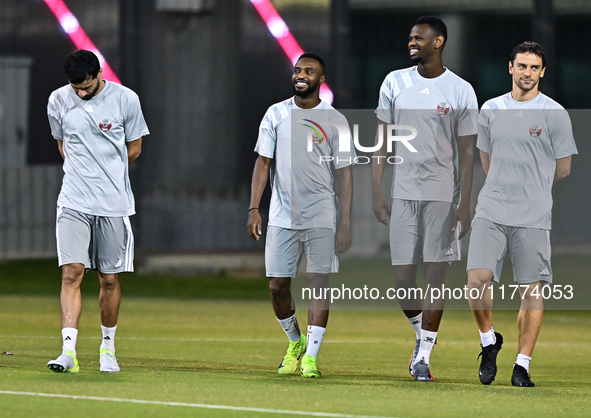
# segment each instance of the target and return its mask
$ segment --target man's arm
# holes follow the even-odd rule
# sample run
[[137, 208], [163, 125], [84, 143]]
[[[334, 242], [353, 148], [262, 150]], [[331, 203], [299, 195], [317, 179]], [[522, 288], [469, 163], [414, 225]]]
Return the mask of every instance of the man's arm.
[[571, 168], [571, 164], [572, 156], [569, 156], [564, 158], [556, 159], [556, 168], [554, 178], [554, 182], [561, 180], [570, 175]]
[[351, 247], [352, 241], [350, 226], [351, 222], [352, 192], [353, 194], [352, 179], [352, 170], [350, 164], [349, 166], [336, 170], [338, 182], [338, 193], [340, 206], [339, 209], [339, 215], [335, 239], [335, 249], [337, 254], [344, 253]]
[[143, 137], [141, 137], [136, 140], [130, 142], [126, 142], [128, 157], [128, 163], [130, 163], [136, 160], [137, 158], [141, 153], [141, 149]]
[[[372, 160], [372, 204], [374, 214], [378, 221], [387, 226], [390, 215], [390, 206], [382, 191], [382, 185], [383, 175], [386, 163], [387, 148], [386, 147], [386, 123], [378, 119], [376, 134], [375, 144], [378, 145], [379, 131], [382, 130], [382, 139], [383, 137], [382, 147], [378, 150], [374, 152]], [[386, 216], [384, 218], [384, 211]]]
[[473, 164], [475, 135], [469, 135], [458, 137], [459, 159], [459, 173], [461, 197], [458, 208], [454, 217], [453, 226], [452, 230], [456, 230], [458, 221], [460, 222], [460, 230], [459, 239], [463, 238], [470, 228], [470, 209], [471, 191], [473, 179]]
[[488, 175], [488, 173], [490, 165], [490, 160], [489, 153], [480, 150], [480, 155], [482, 166], [486, 176]]
[[256, 161], [252, 176], [251, 189], [251, 193], [248, 216], [247, 228], [250, 236], [254, 239], [258, 241], [262, 232], [262, 223], [259, 211], [259, 206], [262, 195], [268, 181], [269, 171], [272, 159], [261, 155], [260, 154]]
[[63, 150], [63, 140], [57, 140], [58, 146], [59, 151], [62, 157], [62, 159], [66, 159], [65, 158]]

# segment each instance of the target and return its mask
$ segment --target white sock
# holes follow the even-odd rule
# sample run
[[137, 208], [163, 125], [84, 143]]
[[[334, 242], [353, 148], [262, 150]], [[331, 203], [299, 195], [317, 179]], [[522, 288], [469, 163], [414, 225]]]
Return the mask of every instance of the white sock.
[[484, 333], [483, 333], [479, 331], [481, 339], [482, 345], [482, 347], [484, 347], [495, 344], [496, 342], [496, 336], [494, 330], [494, 326], [492, 326], [490, 330]]
[[420, 346], [419, 351], [417, 357], [417, 362], [423, 359], [426, 364], [429, 364], [430, 356], [433, 347], [437, 336], [437, 332], [433, 332], [425, 330], [421, 330], [420, 341]]
[[295, 313], [290, 317], [285, 319], [281, 319], [277, 318], [277, 319], [285, 332], [288, 338], [292, 342], [296, 342], [300, 340], [301, 334]]
[[421, 335], [422, 319], [422, 311], [420, 314], [412, 318], [407, 318], [409, 322], [415, 331], [416, 339], [420, 339]]
[[515, 364], [519, 365], [525, 369], [528, 374], [529, 372], [529, 366], [532, 359], [532, 358], [527, 356], [523, 354], [518, 353], [517, 356]]
[[312, 357], [317, 358], [318, 354], [326, 329], [327, 328], [312, 325], [308, 325], [307, 342], [306, 354]]
[[117, 325], [113, 327], [106, 327], [101, 324], [102, 336], [103, 334], [102, 342], [100, 348], [101, 349], [105, 348], [115, 353], [115, 349], [114, 342]]
[[73, 351], [76, 355], [76, 343], [78, 332], [77, 328], [63, 328], [62, 331], [63, 344], [62, 348], [63, 352], [68, 351]]

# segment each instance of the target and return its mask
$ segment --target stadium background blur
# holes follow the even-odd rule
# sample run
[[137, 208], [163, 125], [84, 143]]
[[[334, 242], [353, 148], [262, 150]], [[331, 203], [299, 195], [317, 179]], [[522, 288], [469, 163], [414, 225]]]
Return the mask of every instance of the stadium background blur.
[[[132, 185], [136, 198], [138, 214], [133, 217], [137, 255], [214, 253], [263, 251], [263, 244], [252, 241], [245, 231], [248, 197], [258, 125], [267, 107], [291, 95], [291, 63], [249, 0], [107, 0], [96, 2], [69, 0], [65, 3], [124, 84], [138, 93], [151, 134], [146, 139], [142, 155], [132, 166]], [[432, 14], [442, 17], [449, 27], [449, 40], [444, 53], [444, 64], [475, 86], [479, 104], [510, 89], [507, 64], [510, 51], [518, 42], [531, 39], [540, 43], [548, 53], [548, 68], [540, 88], [568, 109], [588, 109], [591, 28], [591, 2], [584, 0], [425, 0], [413, 4], [400, 0], [277, 0], [271, 1], [303, 49], [320, 53], [327, 59], [327, 80], [334, 93], [336, 108], [371, 109], [376, 105], [380, 83], [390, 70], [410, 66], [406, 44], [411, 25], [419, 15]], [[0, 259], [55, 257], [55, 203], [62, 176], [60, 157], [47, 123], [46, 104], [50, 92], [66, 83], [63, 73], [64, 57], [76, 47], [43, 0], [3, 0], [0, 4], [0, 204]], [[584, 124], [577, 123], [574, 130], [580, 154], [573, 159], [572, 175], [555, 189], [553, 242], [557, 250], [576, 253], [591, 243], [591, 194], [586, 192], [591, 170], [585, 160], [590, 148]], [[373, 256], [387, 248], [387, 231], [372, 219], [369, 189], [369, 166], [355, 168], [354, 240], [353, 255]], [[476, 167], [474, 202], [483, 180], [482, 170]], [[262, 202], [264, 223], [268, 198], [267, 194]]]

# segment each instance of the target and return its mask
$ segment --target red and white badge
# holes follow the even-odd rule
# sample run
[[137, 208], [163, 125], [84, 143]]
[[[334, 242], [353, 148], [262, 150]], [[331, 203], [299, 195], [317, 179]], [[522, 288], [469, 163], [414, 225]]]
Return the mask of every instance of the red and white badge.
[[538, 137], [540, 136], [542, 132], [542, 128], [539, 125], [535, 124], [529, 128], [529, 132], [532, 137]]
[[99, 122], [99, 129], [104, 132], [108, 132], [112, 127], [112, 123], [110, 120], [106, 120], [106, 119]]
[[450, 109], [450, 107], [446, 102], [442, 102], [437, 105], [437, 113], [442, 116], [443, 116], [447, 115]]

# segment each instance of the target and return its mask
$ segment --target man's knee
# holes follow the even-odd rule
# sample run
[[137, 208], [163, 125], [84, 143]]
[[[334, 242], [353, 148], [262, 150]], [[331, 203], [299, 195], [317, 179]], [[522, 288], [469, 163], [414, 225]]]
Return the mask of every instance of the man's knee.
[[291, 293], [289, 291], [291, 279], [289, 278], [269, 278], [269, 288], [271, 295], [273, 299], [279, 299], [287, 296]]
[[79, 286], [82, 280], [84, 273], [85, 268], [83, 264], [69, 264], [62, 266], [62, 285], [70, 287], [73, 286]]
[[493, 278], [493, 272], [487, 269], [473, 269], [468, 271], [468, 288], [480, 288], [489, 284]]
[[99, 273], [100, 286], [104, 289], [109, 290], [116, 288], [119, 284], [118, 279], [118, 274], [107, 274]]

